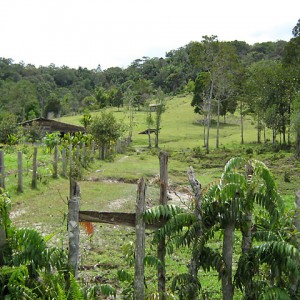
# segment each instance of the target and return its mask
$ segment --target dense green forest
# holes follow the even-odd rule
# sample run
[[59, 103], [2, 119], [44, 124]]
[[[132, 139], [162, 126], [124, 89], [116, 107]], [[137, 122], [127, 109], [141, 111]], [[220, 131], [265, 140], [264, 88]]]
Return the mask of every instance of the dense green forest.
[[[244, 115], [251, 114], [257, 124], [257, 141], [261, 141], [264, 128], [270, 128], [273, 132], [273, 144], [276, 140], [285, 145], [291, 145], [291, 129], [297, 129], [298, 123], [300, 73], [299, 68], [300, 45], [299, 22], [292, 30], [294, 37], [289, 41], [264, 42], [250, 45], [243, 41], [218, 41], [217, 36], [204, 36], [201, 42], [192, 42], [178, 49], [167, 52], [165, 57], [145, 57], [135, 60], [126, 68], [112, 67], [102, 71], [100, 66], [96, 69], [90, 70], [83, 68], [74, 69], [66, 66], [58, 67], [54, 65], [37, 67], [22, 62], [16, 63], [10, 58], [0, 58], [0, 126], [2, 127], [37, 117], [56, 117], [101, 109], [105, 107], [119, 107], [129, 104], [140, 110], [160, 90], [169, 95], [184, 93], [194, 93], [192, 104], [196, 113], [205, 115], [203, 122], [207, 124], [207, 140], [209, 140], [209, 126], [212, 115], [217, 116], [217, 120], [228, 113], [240, 113], [242, 122]], [[6, 135], [0, 135], [1, 142], [6, 142]], [[299, 154], [299, 140], [297, 150]]]

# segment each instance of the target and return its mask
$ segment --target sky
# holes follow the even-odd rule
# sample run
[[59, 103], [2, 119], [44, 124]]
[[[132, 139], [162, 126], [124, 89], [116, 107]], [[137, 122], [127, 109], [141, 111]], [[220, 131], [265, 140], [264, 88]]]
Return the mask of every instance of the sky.
[[166, 52], [183, 47], [192, 41], [201, 41], [204, 35], [216, 35], [220, 41], [231, 41], [235, 40], [244, 41], [251, 45], [258, 42], [275, 41], [282, 40], [289, 41], [292, 37], [292, 30], [300, 18], [300, 0], [169, 0], [0, 0], [0, 57], [13, 59], [14, 63], [22, 62], [35, 65], [36, 67], [54, 64], [58, 67], [67, 66], [71, 68], [81, 67], [95, 70], [99, 64], [103, 70], [112, 67], [118, 67], [125, 68], [135, 60], [144, 57], [165, 57]]

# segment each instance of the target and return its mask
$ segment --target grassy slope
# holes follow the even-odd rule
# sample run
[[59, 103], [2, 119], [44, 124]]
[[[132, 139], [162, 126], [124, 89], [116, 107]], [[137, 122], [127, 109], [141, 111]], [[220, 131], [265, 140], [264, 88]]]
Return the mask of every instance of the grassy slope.
[[[203, 128], [197, 122], [200, 116], [193, 113], [193, 109], [190, 105], [191, 96], [173, 98], [167, 102], [167, 108], [162, 118], [159, 148], [169, 153], [169, 170], [170, 188], [179, 191], [185, 190], [188, 186], [186, 172], [187, 168], [192, 165], [202, 186], [218, 179], [224, 165], [231, 157], [241, 155], [247, 157], [246, 150], [251, 148], [254, 152], [251, 157], [264, 161], [271, 169], [275, 175], [280, 189], [286, 200], [288, 206], [292, 208], [295, 190], [300, 187], [300, 165], [289, 152], [267, 153], [259, 154], [266, 146], [255, 144], [256, 131], [249, 117], [245, 123], [244, 139], [247, 144], [240, 146], [239, 116], [228, 116], [225, 124], [221, 123], [220, 140], [220, 150], [215, 150], [215, 139], [216, 129], [214, 125], [211, 131], [210, 145], [212, 150], [207, 156], [203, 148]], [[84, 174], [84, 180], [80, 184], [82, 197], [81, 202], [81, 209], [88, 210], [121, 211], [135, 211], [136, 181], [144, 175], [149, 181], [147, 193], [147, 202], [153, 204], [157, 203], [158, 191], [157, 177], [159, 173], [158, 153], [154, 150], [149, 151], [147, 136], [137, 134], [147, 128], [145, 120], [146, 116], [144, 112], [136, 112], [132, 148], [125, 154], [116, 156], [114, 162], [105, 162], [97, 160]], [[24, 194], [18, 194], [14, 189], [10, 190], [13, 203], [14, 221], [19, 226], [34, 226], [46, 233], [59, 232], [56, 239], [64, 244], [67, 240], [64, 220], [67, 212], [67, 200], [69, 189], [68, 180], [64, 179], [55, 180], [48, 176], [44, 183], [39, 183], [39, 188], [33, 192], [27, 184]], [[126, 266], [121, 248], [129, 241], [134, 239], [134, 233], [132, 229], [123, 227], [97, 224], [95, 228], [96, 233], [91, 240], [83, 233], [81, 237], [82, 244], [81, 263], [87, 266], [99, 266], [90, 270], [89, 276], [101, 275], [103, 279], [111, 282], [115, 275], [117, 270]], [[175, 274], [179, 268], [185, 270], [186, 256], [179, 254], [175, 254], [168, 258], [168, 274]], [[62, 117], [60, 121], [79, 124], [81, 116]], [[128, 122], [128, 113], [115, 111], [115, 116]], [[284, 182], [284, 175], [287, 171], [290, 176], [291, 182]], [[153, 279], [153, 269], [147, 276], [148, 285]]]

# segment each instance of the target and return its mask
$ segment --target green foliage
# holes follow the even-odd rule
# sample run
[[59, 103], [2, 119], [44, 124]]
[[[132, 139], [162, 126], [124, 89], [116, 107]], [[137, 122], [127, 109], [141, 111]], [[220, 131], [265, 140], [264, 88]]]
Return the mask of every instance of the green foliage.
[[85, 130], [86, 130], [89, 125], [91, 124], [92, 118], [91, 114], [89, 112], [85, 112], [81, 120], [80, 119], [80, 123], [84, 126]]
[[108, 112], [102, 111], [100, 115], [93, 118], [91, 123], [88, 128], [88, 132], [92, 135], [96, 143], [102, 150], [102, 160], [104, 157], [104, 152], [105, 148], [110, 146], [113, 142], [114, 143], [121, 137], [125, 130], [125, 125], [121, 122], [116, 119], [112, 112]]
[[28, 124], [27, 126], [23, 128], [24, 140], [27, 142], [33, 143], [38, 142], [42, 140], [42, 129], [37, 122], [33, 121], [31, 125], [29, 126]]
[[59, 145], [60, 141], [60, 133], [58, 132], [54, 132], [50, 133], [46, 132], [46, 134], [44, 138], [43, 137], [43, 142], [46, 146], [50, 153], [51, 153], [55, 146]]
[[179, 299], [183, 300], [186, 299], [193, 299], [195, 293], [194, 292], [195, 290], [199, 290], [200, 288], [200, 283], [194, 279], [191, 275], [187, 274], [181, 274], [177, 276], [176, 276], [173, 281], [171, 287], [173, 292], [178, 295]]
[[1, 113], [0, 118], [0, 142], [8, 145], [11, 140], [9, 137], [9, 136], [13, 137], [17, 137], [18, 128], [17, 125], [17, 119], [14, 114], [9, 113], [5, 112], [7, 113]]

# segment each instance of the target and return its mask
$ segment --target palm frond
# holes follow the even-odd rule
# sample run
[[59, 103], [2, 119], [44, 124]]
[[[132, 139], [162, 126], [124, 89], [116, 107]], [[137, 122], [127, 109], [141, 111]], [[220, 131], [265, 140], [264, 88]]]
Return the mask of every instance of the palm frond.
[[233, 157], [235, 158], [231, 158], [226, 164], [224, 168], [223, 174], [225, 174], [231, 172], [236, 169], [244, 169], [244, 167], [247, 163], [247, 160], [243, 159], [245, 158], [237, 157]]
[[173, 205], [157, 205], [159, 206], [155, 206], [145, 211], [143, 216], [146, 223], [152, 224], [157, 221], [161, 219], [168, 219], [176, 215], [176, 214], [184, 212], [184, 209], [180, 207]]
[[200, 290], [201, 286], [199, 281], [195, 278], [189, 274], [185, 273], [177, 275], [173, 280], [171, 286], [171, 290], [179, 295], [179, 299], [193, 299], [195, 294]]
[[261, 300], [272, 300], [276, 299], [285, 300], [291, 300], [290, 296], [289, 295], [285, 290], [278, 287], [274, 287], [274, 286], [272, 287], [266, 287], [264, 291], [261, 292], [258, 299]]

